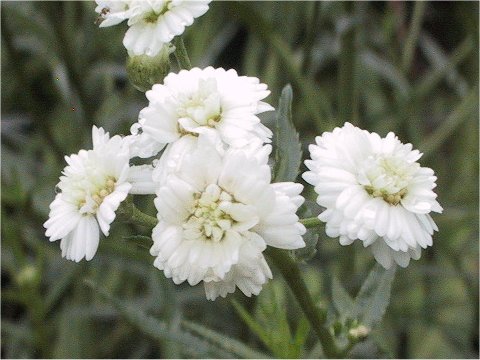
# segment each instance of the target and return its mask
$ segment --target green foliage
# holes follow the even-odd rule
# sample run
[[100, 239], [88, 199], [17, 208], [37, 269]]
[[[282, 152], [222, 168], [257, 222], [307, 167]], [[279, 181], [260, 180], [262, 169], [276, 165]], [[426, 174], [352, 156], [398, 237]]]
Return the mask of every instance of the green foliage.
[[301, 145], [299, 140], [299, 136], [294, 126], [292, 118], [292, 99], [293, 97], [291, 85], [286, 85], [282, 91], [276, 116], [274, 141], [275, 155], [275, 160], [273, 182], [295, 181], [299, 171], [302, 156]]
[[[311, 229], [305, 237], [307, 248], [295, 252], [295, 259], [303, 262], [302, 274], [318, 305], [334, 304], [332, 326], [339, 316], [342, 327], [371, 322], [373, 329], [368, 339], [353, 348], [350, 357], [435, 358], [478, 358], [478, 2], [427, 2], [418, 6], [412, 2], [354, 2], [349, 9], [344, 2], [212, 2], [209, 11], [186, 30], [184, 40], [193, 66], [235, 68], [241, 75], [256, 76], [273, 92], [267, 101], [273, 105], [280, 98], [276, 119], [267, 113], [261, 120], [275, 132], [276, 181], [301, 180], [297, 173], [306, 170], [301, 162], [308, 154], [307, 147], [320, 132], [342, 126], [344, 119], [384, 136], [389, 130], [425, 153], [421, 165], [433, 168], [438, 176], [437, 192], [445, 213], [434, 217], [441, 231], [435, 234], [433, 248], [422, 252], [422, 258], [399, 270], [392, 286], [393, 274], [377, 269], [367, 276], [373, 263], [371, 252], [355, 243], [347, 249], [325, 235], [322, 227]], [[5, 358], [72, 357], [115, 358], [244, 357], [261, 357], [264, 351], [276, 357], [323, 357], [322, 349], [284, 285], [278, 286], [278, 271], [257, 298], [247, 299], [237, 291], [233, 296], [242, 307], [233, 312], [228, 298], [208, 302], [201, 286], [175, 285], [153, 266], [148, 228], [115, 221], [109, 238], [102, 238], [94, 260], [77, 264], [61, 259], [58, 242], [49, 243], [43, 228], [62, 168], [66, 165], [63, 156], [91, 146], [91, 124], [102, 126], [112, 133], [126, 134], [147, 102], [144, 95], [129, 84], [125, 64], [127, 54], [122, 45], [126, 24], [100, 29], [95, 24], [94, 1], [84, 2], [2, 2], [2, 190], [1, 229], [2, 307], [2, 354]], [[93, 292], [83, 284], [83, 278], [92, 279], [101, 291]], [[154, 214], [151, 197], [136, 204]], [[303, 193], [310, 204], [316, 199], [312, 188], [308, 186]], [[357, 309], [358, 300], [350, 296], [364, 293], [361, 310]], [[311, 212], [301, 217], [315, 217], [320, 207], [310, 206]], [[283, 85], [291, 83], [295, 96]], [[389, 309], [384, 312], [392, 285]]]
[[286, 289], [282, 282], [278, 281], [273, 281], [270, 285], [264, 288], [258, 297], [258, 299], [253, 316], [243, 307], [237, 302], [233, 300], [232, 304], [239, 315], [249, 328], [262, 342], [270, 351], [275, 358], [300, 358], [304, 357], [305, 347], [308, 337], [310, 328], [308, 321], [303, 314], [294, 322], [295, 326], [293, 331], [287, 315], [287, 298]]

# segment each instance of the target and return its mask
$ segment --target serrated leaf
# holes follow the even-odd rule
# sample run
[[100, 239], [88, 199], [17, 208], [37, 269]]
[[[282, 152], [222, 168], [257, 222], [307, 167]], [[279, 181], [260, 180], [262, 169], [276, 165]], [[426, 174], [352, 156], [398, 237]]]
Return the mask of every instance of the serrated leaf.
[[189, 321], [183, 321], [182, 323], [185, 328], [195, 333], [206, 340], [213, 343], [234, 355], [236, 355], [242, 358], [269, 358], [266, 354], [261, 353], [251, 348], [242, 342], [219, 333], [202, 325]]
[[354, 312], [356, 306], [354, 301], [347, 292], [336, 277], [333, 277], [332, 282], [332, 297], [333, 303], [336, 309], [340, 315], [346, 319], [351, 318]]
[[381, 265], [376, 264], [363, 284], [355, 300], [355, 312], [358, 316], [362, 324], [368, 327], [371, 327], [379, 322], [383, 316], [389, 303], [392, 284], [395, 276], [396, 266], [392, 266], [389, 270], [385, 270]]
[[298, 174], [301, 163], [302, 152], [298, 134], [292, 120], [292, 111], [291, 111], [293, 95], [291, 85], [289, 84], [283, 88], [279, 102], [276, 119], [274, 145], [275, 153], [274, 177], [274, 182], [295, 181]]

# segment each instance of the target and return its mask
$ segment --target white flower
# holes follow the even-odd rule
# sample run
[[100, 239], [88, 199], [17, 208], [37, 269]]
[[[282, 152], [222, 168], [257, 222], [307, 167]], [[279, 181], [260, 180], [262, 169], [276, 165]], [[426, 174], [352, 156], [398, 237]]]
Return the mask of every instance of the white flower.
[[159, 84], [153, 86], [152, 90], [146, 92], [150, 104], [140, 112], [138, 128], [155, 143], [160, 144], [171, 143], [186, 135], [197, 136], [201, 134], [208, 136], [215, 145], [220, 142], [226, 146], [243, 147], [258, 139], [263, 143], [269, 142], [272, 135], [271, 131], [263, 125], [257, 115], [263, 112], [273, 110], [271, 106], [262, 101], [270, 93], [265, 84], [261, 84], [257, 78], [252, 77], [238, 76], [235, 70], [216, 69], [209, 67], [205, 69], [195, 68], [189, 71], [183, 70], [177, 74], [171, 73], [165, 79], [163, 85]]
[[299, 222], [295, 213], [304, 200], [299, 194], [303, 188], [300, 184], [288, 183], [271, 184], [270, 166], [259, 161], [262, 157], [255, 158], [237, 149], [229, 149], [223, 155], [208, 142], [199, 141], [190, 153], [185, 153], [182, 160], [158, 190], [155, 201], [159, 222], [152, 234], [154, 244], [151, 249], [151, 254], [157, 257], [154, 264], [177, 284], [188, 281], [191, 286], [203, 281], [208, 299], [213, 300], [218, 296], [224, 297], [238, 287], [245, 295], [258, 294], [264, 284], [272, 275], [262, 253], [267, 245], [287, 249], [295, 249], [305, 246], [302, 237], [306, 229]]
[[124, 38], [123, 43], [125, 47], [131, 55], [142, 55], [153, 56], [157, 55], [164, 45], [168, 44], [174, 37], [183, 33], [186, 27], [192, 24], [194, 19], [204, 14], [208, 9], [208, 5], [210, 1], [196, 0], [192, 1], [174, 0], [151, 0], [129, 1], [102, 1], [97, 0], [98, 5], [96, 10], [100, 15], [103, 20], [100, 25], [104, 27], [117, 24], [126, 19], [128, 19], [129, 28]]
[[99, 15], [98, 22], [100, 27], [106, 27], [118, 24], [126, 19], [130, 16], [132, 0], [96, 0], [97, 5], [95, 10]]
[[133, 124], [130, 129], [131, 133], [132, 134], [125, 137], [129, 143], [130, 151], [130, 156], [132, 157], [148, 158], [156, 155], [165, 147], [165, 143], [159, 143], [143, 132], [142, 127], [144, 120], [140, 119], [139, 122]]
[[365, 247], [370, 246], [377, 261], [387, 269], [395, 262], [404, 268], [409, 264], [410, 258], [417, 259], [421, 256], [421, 249], [432, 245], [432, 235], [438, 228], [429, 214], [431, 211], [442, 212], [442, 208], [436, 200], [437, 196], [434, 192], [436, 178], [432, 169], [421, 167], [417, 161], [423, 155], [417, 150], [412, 150], [412, 144], [402, 144], [394, 134], [390, 132], [384, 139], [375, 133], [370, 133], [346, 123], [343, 128], [337, 128], [316, 138], [317, 145], [309, 145], [312, 160], [304, 161], [311, 171], [303, 173], [303, 179], [315, 186], [318, 204], [327, 209], [318, 218], [326, 223], [326, 234], [331, 237], [339, 237], [341, 245], [347, 245], [358, 239], [362, 241]]
[[50, 207], [49, 219], [45, 222], [46, 235], [52, 241], [61, 240], [60, 246], [62, 251], [62, 256], [77, 262], [85, 257], [87, 261], [93, 258], [97, 250], [99, 241], [99, 227], [106, 237], [109, 233], [110, 225], [115, 218], [115, 212], [121, 203], [127, 196], [132, 186], [127, 180], [129, 176], [129, 158], [128, 143], [119, 136], [110, 137], [103, 129], [94, 126], [92, 130], [93, 150], [82, 150], [78, 153], [65, 158], [68, 164], [65, 168], [57, 186], [60, 191], [56, 196]]

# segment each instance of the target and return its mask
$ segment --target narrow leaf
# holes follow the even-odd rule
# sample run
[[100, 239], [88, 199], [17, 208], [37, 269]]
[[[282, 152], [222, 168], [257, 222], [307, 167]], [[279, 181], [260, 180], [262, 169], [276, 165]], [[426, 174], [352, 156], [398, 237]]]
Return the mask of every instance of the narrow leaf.
[[111, 304], [128, 322], [150, 337], [159, 341], [164, 341], [166, 340], [175, 342], [182, 346], [184, 353], [194, 357], [205, 357], [211, 353], [214, 348], [200, 339], [186, 332], [176, 331], [171, 330], [166, 323], [149, 316], [141, 310], [138, 306], [134, 306], [118, 300], [112, 295], [103, 289], [99, 287], [92, 281], [86, 280], [85, 283]]
[[378, 323], [382, 318], [389, 303], [392, 284], [395, 276], [396, 267], [394, 266], [388, 270], [383, 269], [380, 264], [376, 264], [370, 273], [368, 277], [362, 286], [356, 299], [356, 312], [359, 316], [363, 325], [370, 327]]
[[334, 306], [338, 313], [346, 318], [351, 318], [353, 314], [355, 307], [355, 303], [354, 301], [347, 292], [336, 277], [333, 277], [332, 284], [332, 298]]
[[269, 344], [269, 338], [267, 333], [261, 325], [246, 311], [244, 307], [234, 300], [230, 300], [233, 306], [237, 313], [247, 325], [253, 333], [254, 333], [261, 339], [264, 344]]
[[275, 152], [274, 182], [291, 181], [295, 181], [298, 174], [302, 156], [301, 145], [299, 140], [299, 136], [294, 126], [292, 119], [292, 110], [291, 112], [293, 94], [290, 83], [283, 88], [276, 116], [276, 123], [274, 144]]
[[259, 352], [251, 348], [242, 342], [217, 332], [202, 325], [189, 321], [183, 321], [182, 323], [185, 328], [195, 333], [206, 340], [213, 343], [229, 352], [242, 358], [268, 358], [269, 356], [265, 354]]

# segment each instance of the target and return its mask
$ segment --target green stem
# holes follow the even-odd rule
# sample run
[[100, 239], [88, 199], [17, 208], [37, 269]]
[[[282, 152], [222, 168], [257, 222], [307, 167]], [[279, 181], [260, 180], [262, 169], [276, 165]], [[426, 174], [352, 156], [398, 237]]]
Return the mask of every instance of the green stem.
[[290, 48], [289, 44], [273, 28], [260, 13], [256, 12], [247, 2], [229, 2], [230, 7], [235, 17], [240, 17], [241, 21], [256, 35], [270, 45], [276, 52], [285, 69], [295, 86], [301, 92], [302, 100], [319, 129], [332, 129], [335, 125], [330, 116], [328, 97], [322, 88], [319, 88], [315, 82], [310, 78], [304, 75], [295, 60], [295, 56]]
[[338, 115], [340, 123], [343, 123], [348, 121], [355, 122], [357, 113], [358, 101], [355, 72], [357, 54], [356, 43], [356, 27], [354, 23], [355, 19], [354, 9], [355, 3], [353, 2], [347, 2], [346, 4], [349, 17], [352, 22], [347, 30], [345, 30], [341, 37], [341, 49], [339, 61], [338, 92]]
[[324, 353], [327, 358], [338, 358], [345, 354], [337, 346], [333, 337], [325, 325], [326, 321], [326, 312], [316, 307], [311, 297], [306, 285], [301, 276], [299, 268], [287, 251], [269, 247], [265, 252], [282, 274], [302, 309], [321, 343]]
[[[75, 51], [73, 45], [75, 42], [73, 38], [74, 18], [65, 14], [66, 9], [72, 14], [71, 4], [65, 3], [62, 8], [53, 3], [45, 3], [44, 6], [51, 21], [53, 32], [58, 40], [59, 46], [59, 51], [66, 68], [68, 77], [73, 88], [74, 88], [80, 102], [75, 108], [79, 107], [81, 111], [77, 111], [82, 114], [85, 124], [90, 127], [94, 125], [94, 115], [95, 111], [89, 99], [88, 92], [83, 81], [85, 77], [83, 68], [80, 63], [81, 59]], [[63, 12], [65, 16], [58, 16]]]
[[[326, 312], [316, 307], [311, 297], [306, 285], [301, 276], [299, 268], [287, 251], [269, 247], [266, 251], [267, 256], [271, 259], [275, 266], [279, 269], [295, 296], [312, 327], [321, 342], [325, 355], [330, 358], [339, 358], [346, 354], [345, 349], [338, 348], [333, 337], [326, 326]], [[138, 210], [130, 199], [129, 199], [122, 204], [118, 211], [126, 221], [152, 228], [157, 225], [157, 219]], [[316, 227], [322, 223], [316, 218], [308, 218], [300, 220], [306, 227]]]
[[478, 114], [478, 88], [475, 87], [463, 100], [460, 104], [447, 118], [436, 131], [429, 136], [420, 147], [420, 148], [424, 154], [424, 159], [434, 154], [437, 149], [446, 141], [463, 122], [471, 116], [479, 116], [473, 114]]
[[474, 43], [472, 37], [467, 37], [451, 54], [445, 65], [434, 70], [423, 78], [419, 83], [415, 89], [414, 98], [419, 102], [423, 101], [423, 98], [430, 94], [434, 89], [444, 78], [448, 74], [466, 59], [474, 49]]
[[319, 226], [323, 223], [316, 217], [314, 217], [310, 218], [300, 219], [299, 222], [303, 224], [306, 228], [314, 228]]
[[308, 74], [311, 65], [312, 55], [312, 49], [315, 38], [318, 32], [318, 28], [316, 27], [319, 17], [320, 1], [314, 1], [310, 3], [308, 22], [307, 29], [307, 33], [305, 38], [304, 47], [303, 51], [304, 53], [302, 68], [304, 74]]
[[146, 214], [139, 210], [130, 199], [127, 199], [120, 207], [118, 210], [118, 214], [123, 218], [123, 220], [127, 222], [144, 226], [150, 229], [152, 229], [157, 225], [158, 221], [155, 217]]
[[192, 67], [187, 51], [185, 45], [181, 36], [179, 36], [175, 38], [174, 43], [176, 49], [175, 50], [175, 56], [177, 60], [179, 67], [182, 69], [190, 70]]
[[405, 43], [403, 51], [402, 66], [402, 70], [406, 73], [409, 71], [419, 36], [421, 28], [422, 21], [427, 1], [416, 1], [415, 4], [413, 16], [407, 39]]

